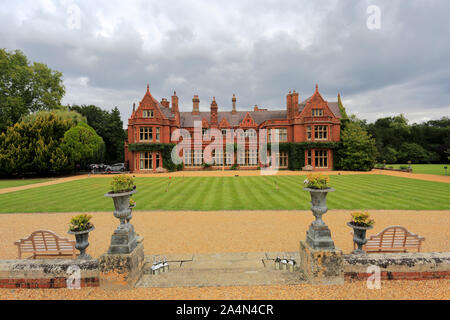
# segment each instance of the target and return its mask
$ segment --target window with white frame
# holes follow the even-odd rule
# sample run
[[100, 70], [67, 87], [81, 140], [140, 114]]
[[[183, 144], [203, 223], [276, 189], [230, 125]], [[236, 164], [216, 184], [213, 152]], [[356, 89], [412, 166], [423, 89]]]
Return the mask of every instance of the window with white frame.
[[318, 168], [328, 168], [328, 151], [326, 150], [315, 150], [315, 167]]
[[307, 165], [312, 166], [312, 150], [308, 150], [307, 153]]
[[146, 118], [153, 118], [154, 116], [154, 111], [152, 110], [143, 110], [143, 117]]
[[156, 168], [162, 167], [161, 166], [161, 162], [160, 164], [161, 160], [161, 155], [158, 151], [156, 154]]
[[151, 127], [141, 127], [140, 130], [140, 141], [153, 141], [153, 128]]
[[286, 152], [280, 152], [279, 155], [279, 166], [280, 168], [284, 168], [288, 167], [288, 153]]
[[287, 128], [280, 128], [279, 131], [279, 141], [282, 142], [287, 142], [288, 138], [287, 140]]
[[311, 140], [312, 138], [312, 133], [311, 126], [308, 126], [307, 129], [307, 140]]
[[140, 169], [143, 170], [149, 170], [153, 169], [153, 154], [150, 152], [141, 152], [140, 155]]
[[194, 150], [193, 166], [201, 166], [203, 162], [203, 151], [199, 149], [195, 149], [197, 150]]
[[258, 164], [258, 151], [255, 149], [252, 149], [248, 150], [248, 153], [249, 165], [254, 166]]
[[312, 116], [314, 117], [323, 116], [323, 109], [312, 109]]
[[223, 165], [224, 163], [224, 153], [222, 149], [216, 149], [215, 151], [214, 160], [216, 165]]
[[160, 142], [160, 129], [158, 126], [156, 129], [156, 142]]
[[257, 136], [256, 130], [252, 129], [248, 129], [250, 130], [246, 130], [245, 135], [247, 137], [251, 139], [255, 139]]
[[315, 126], [315, 140], [327, 140], [328, 138], [328, 126]]
[[272, 135], [276, 134], [277, 130], [278, 132], [278, 136], [279, 142], [287, 142], [287, 128], [277, 128], [275, 129], [269, 129], [268, 132], [268, 143], [271, 143]]
[[183, 149], [183, 153], [184, 165], [187, 166], [192, 166], [193, 162], [192, 156], [193, 158], [192, 150], [190, 149]]

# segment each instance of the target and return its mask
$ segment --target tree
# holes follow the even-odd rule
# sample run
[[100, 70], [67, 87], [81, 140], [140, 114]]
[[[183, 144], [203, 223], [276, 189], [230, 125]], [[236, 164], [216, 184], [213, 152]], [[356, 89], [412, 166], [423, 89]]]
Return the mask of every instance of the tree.
[[61, 144], [61, 148], [69, 161], [71, 169], [75, 170], [78, 165], [82, 168], [85, 168], [89, 163], [102, 161], [103, 159], [105, 149], [105, 145], [102, 138], [98, 135], [93, 128], [82, 122], [68, 130], [65, 134]]
[[73, 105], [69, 109], [79, 113], [86, 117], [88, 125], [95, 129], [98, 135], [102, 137], [106, 146], [105, 159], [108, 163], [121, 162], [124, 160], [124, 141], [126, 137], [125, 131], [123, 129], [123, 123], [120, 116], [120, 112], [117, 107], [110, 112], [104, 110], [94, 105], [81, 105], [83, 106]]
[[8, 52], [4, 49], [0, 49], [0, 132], [4, 132], [8, 126], [12, 125], [19, 121], [23, 116], [41, 110], [51, 110], [60, 106], [65, 90], [62, 80], [62, 74], [49, 68], [45, 64], [37, 63], [30, 64], [26, 56], [20, 51]]
[[61, 150], [60, 145], [66, 131], [70, 129], [73, 125], [72, 119], [63, 119], [52, 113], [44, 113], [34, 118], [33, 121], [24, 121], [17, 123], [13, 126], [7, 128], [7, 130], [0, 135], [0, 173], [3, 175], [25, 174], [30, 173], [41, 174], [58, 173], [69, 169], [69, 160], [66, 154]]
[[397, 163], [398, 157], [397, 159], [398, 154], [397, 150], [394, 149], [394, 148], [387, 146], [389, 147], [384, 148], [378, 157], [379, 162], [387, 161], [386, 162], [386, 163], [391, 164]]
[[376, 162], [377, 151], [374, 139], [364, 130], [359, 122], [349, 121], [341, 134], [342, 147], [337, 152], [337, 168], [343, 170], [366, 171], [370, 171], [374, 166]]
[[401, 163], [406, 163], [408, 160], [415, 164], [420, 163], [429, 163], [435, 159], [437, 155], [427, 151], [419, 145], [415, 143], [410, 143], [404, 142], [400, 149], [398, 158]]

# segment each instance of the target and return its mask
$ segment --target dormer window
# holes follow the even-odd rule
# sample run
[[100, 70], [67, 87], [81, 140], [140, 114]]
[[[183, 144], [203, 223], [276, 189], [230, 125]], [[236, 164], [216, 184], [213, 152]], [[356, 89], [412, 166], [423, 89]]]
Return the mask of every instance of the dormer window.
[[323, 116], [323, 109], [312, 109], [312, 116], [315, 117]]
[[225, 129], [222, 129], [221, 131], [223, 136], [226, 137], [227, 135], [227, 131], [229, 130]]
[[152, 110], [143, 110], [143, 117], [146, 118], [153, 118], [154, 116], [154, 111]]

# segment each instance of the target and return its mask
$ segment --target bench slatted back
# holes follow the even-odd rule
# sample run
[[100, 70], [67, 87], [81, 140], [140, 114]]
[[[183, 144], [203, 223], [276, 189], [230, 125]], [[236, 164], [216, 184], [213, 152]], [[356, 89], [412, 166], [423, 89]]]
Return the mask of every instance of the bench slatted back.
[[60, 237], [51, 231], [44, 230], [40, 230], [34, 232], [28, 237], [15, 242], [14, 244], [18, 246], [18, 251], [19, 259], [21, 259], [23, 253], [32, 253], [34, 258], [37, 256], [71, 256], [74, 258], [76, 257], [75, 246], [75, 241]]
[[426, 239], [410, 232], [405, 228], [401, 226], [391, 226], [384, 229], [379, 233], [368, 238], [368, 241], [365, 246], [365, 251], [370, 252], [386, 252], [391, 251], [395, 252], [397, 251], [406, 252], [410, 249], [416, 249], [420, 252], [421, 243]]

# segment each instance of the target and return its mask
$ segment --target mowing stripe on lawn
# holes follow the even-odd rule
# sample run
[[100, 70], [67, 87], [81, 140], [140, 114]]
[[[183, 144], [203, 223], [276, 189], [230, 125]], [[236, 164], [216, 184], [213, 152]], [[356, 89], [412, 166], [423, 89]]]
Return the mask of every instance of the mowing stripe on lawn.
[[[304, 176], [251, 176], [247, 177], [174, 177], [167, 193], [166, 190], [169, 179], [160, 177], [138, 177], [135, 181], [139, 192], [133, 196], [137, 203], [137, 210], [202, 210], [206, 211], [227, 210], [308, 210], [310, 206], [309, 194], [303, 190]], [[376, 175], [343, 175], [330, 177], [330, 183], [337, 191], [328, 195], [328, 208], [333, 209], [348, 209], [352, 210], [371, 209], [403, 209], [446, 210], [450, 209], [448, 197], [450, 193], [450, 184], [438, 182], [416, 180], [399, 177]], [[0, 213], [29, 212], [78, 212], [113, 211], [113, 202], [102, 195], [109, 190], [110, 178], [97, 178], [72, 181], [61, 184], [45, 186], [0, 195]]]

